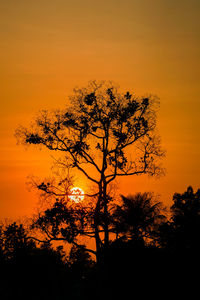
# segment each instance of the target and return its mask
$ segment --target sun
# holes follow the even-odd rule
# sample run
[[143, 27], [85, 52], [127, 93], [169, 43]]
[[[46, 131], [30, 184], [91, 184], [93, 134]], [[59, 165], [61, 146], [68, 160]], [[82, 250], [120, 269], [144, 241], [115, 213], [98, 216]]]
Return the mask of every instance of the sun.
[[78, 203], [82, 201], [83, 201], [84, 197], [84, 192], [81, 188], [77, 187], [73, 187], [70, 191], [69, 195], [68, 193], [68, 198], [72, 201], [76, 203]]

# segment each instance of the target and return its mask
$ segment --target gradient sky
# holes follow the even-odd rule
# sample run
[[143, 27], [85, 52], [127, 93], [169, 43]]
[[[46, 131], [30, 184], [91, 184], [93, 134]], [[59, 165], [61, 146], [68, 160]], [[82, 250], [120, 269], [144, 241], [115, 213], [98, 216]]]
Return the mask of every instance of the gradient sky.
[[33, 213], [37, 205], [37, 193], [28, 191], [26, 183], [28, 175], [35, 175], [42, 178], [51, 174], [51, 153], [16, 145], [14, 133], [19, 124], [28, 125], [40, 109], [62, 108], [66, 105], [68, 96], [74, 87], [87, 85], [88, 80], [111, 80], [119, 84], [122, 90], [131, 89], [138, 95], [149, 93], [156, 94], [160, 99], [161, 105], [158, 117], [158, 126], [163, 146], [167, 152], [164, 164], [167, 171], [166, 176], [158, 180], [150, 179], [146, 177], [131, 177], [118, 181], [121, 193], [128, 194], [140, 191], [154, 191], [166, 205], [171, 204], [173, 192], [184, 192], [189, 184], [196, 189], [200, 186], [200, 158], [200, 83], [200, 0], [58, 0], [0, 0], [0, 46], [1, 52], [0, 63], [1, 107], [0, 123], [0, 219], [20, 218]]

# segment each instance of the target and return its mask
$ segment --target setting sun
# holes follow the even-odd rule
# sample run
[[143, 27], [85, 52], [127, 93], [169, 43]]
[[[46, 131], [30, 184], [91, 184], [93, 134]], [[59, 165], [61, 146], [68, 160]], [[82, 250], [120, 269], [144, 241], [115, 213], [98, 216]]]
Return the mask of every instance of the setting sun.
[[69, 193], [68, 197], [70, 200], [75, 202], [78, 203], [82, 201], [83, 201], [84, 197], [84, 192], [81, 188], [77, 187], [73, 187], [70, 191], [70, 195]]

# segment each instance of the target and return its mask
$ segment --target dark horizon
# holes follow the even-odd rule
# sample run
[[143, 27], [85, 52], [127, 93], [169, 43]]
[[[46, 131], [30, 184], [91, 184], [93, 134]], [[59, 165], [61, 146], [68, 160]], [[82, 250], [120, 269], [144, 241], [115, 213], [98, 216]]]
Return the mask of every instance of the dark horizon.
[[[199, 10], [199, 1], [166, 1], [126, 0], [122, 2], [113, 0], [97, 2], [89, 0], [63, 1], [42, 0], [38, 2], [21, 0], [16, 3], [12, 1], [0, 1], [1, 25], [1, 67], [2, 88], [1, 107], [0, 188], [1, 193], [0, 210], [0, 218], [22, 218], [33, 213], [38, 201], [37, 195], [27, 189], [28, 176], [48, 177], [51, 172], [51, 156], [46, 152], [17, 146], [14, 131], [21, 124], [27, 127], [40, 110], [64, 109], [69, 102], [68, 98], [73, 92], [74, 87], [85, 86], [89, 80], [111, 80], [120, 86], [121, 91], [128, 90], [138, 96], [156, 95], [160, 100], [160, 109], [158, 113], [158, 127], [162, 140], [163, 147], [167, 154], [164, 163], [167, 171], [166, 176], [158, 181], [144, 177], [120, 179], [117, 184], [122, 194], [126, 195], [138, 192], [152, 191], [162, 196], [160, 200], [168, 206], [175, 191], [183, 193], [188, 185], [192, 185], [194, 189], [198, 189], [200, 164], [199, 155], [200, 150], [199, 121], [200, 102], [198, 98], [199, 92]], [[77, 175], [77, 185], [86, 191], [87, 183]]]
[[[37, 298], [45, 300], [58, 299], [130, 299], [130, 297], [153, 297], [158, 300], [163, 295], [170, 297], [174, 295], [180, 296], [186, 293], [191, 296], [197, 292], [198, 275], [196, 271], [199, 266], [200, 200], [200, 190], [195, 191], [190, 187], [182, 194], [175, 193], [171, 210], [171, 218], [167, 219], [161, 214], [162, 208], [156, 207], [154, 202], [148, 202], [145, 194], [136, 195], [129, 198], [124, 197], [120, 212], [118, 208], [114, 214], [114, 220], [116, 237], [110, 243], [109, 247], [103, 255], [101, 261], [95, 263], [84, 245], [70, 244], [71, 251], [65, 254], [63, 246], [52, 247], [48, 242], [38, 243], [38, 239], [30, 238], [30, 232], [26, 231], [23, 224], [12, 223], [0, 227], [0, 279], [1, 297], [6, 300], [17, 299], [27, 299], [27, 295], [30, 300]], [[151, 222], [151, 229], [149, 228], [150, 211], [155, 220]], [[138, 206], [143, 209], [142, 216], [138, 214]], [[138, 225], [141, 232], [135, 230]], [[158, 225], [157, 220], [162, 220]]]

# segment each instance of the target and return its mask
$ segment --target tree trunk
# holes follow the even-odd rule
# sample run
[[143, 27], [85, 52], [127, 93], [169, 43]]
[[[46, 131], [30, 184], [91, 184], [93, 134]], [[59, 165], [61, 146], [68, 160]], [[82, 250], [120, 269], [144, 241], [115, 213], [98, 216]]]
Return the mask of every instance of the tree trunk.
[[104, 246], [105, 252], [108, 248], [109, 244], [109, 233], [108, 224], [109, 226], [108, 221], [108, 207], [107, 190], [107, 184], [104, 180], [103, 191], [103, 196], [104, 212]]
[[96, 250], [97, 256], [96, 254], [97, 262], [98, 263], [99, 263], [101, 259], [101, 243], [102, 245], [101, 239], [99, 233], [99, 229], [100, 215], [100, 211], [102, 195], [102, 189], [100, 184], [99, 186], [99, 194], [95, 209], [94, 220], [95, 236]]

